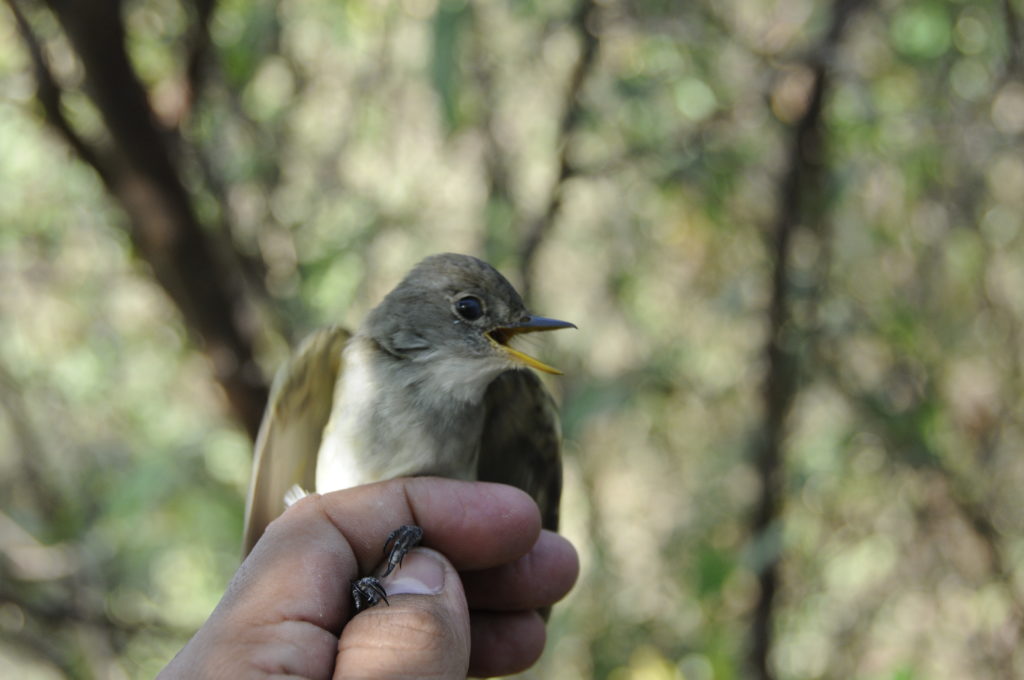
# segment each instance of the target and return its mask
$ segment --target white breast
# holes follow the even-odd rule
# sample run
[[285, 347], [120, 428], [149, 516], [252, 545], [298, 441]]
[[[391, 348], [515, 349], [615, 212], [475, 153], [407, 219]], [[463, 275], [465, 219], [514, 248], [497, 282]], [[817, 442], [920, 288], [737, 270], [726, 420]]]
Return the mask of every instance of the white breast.
[[342, 375], [335, 389], [334, 406], [319, 449], [316, 476], [316, 491], [321, 493], [396, 477], [427, 474], [464, 479], [476, 479], [480, 434], [483, 423], [483, 392], [503, 366], [436, 356], [422, 363], [397, 362], [357, 337], [345, 350]]

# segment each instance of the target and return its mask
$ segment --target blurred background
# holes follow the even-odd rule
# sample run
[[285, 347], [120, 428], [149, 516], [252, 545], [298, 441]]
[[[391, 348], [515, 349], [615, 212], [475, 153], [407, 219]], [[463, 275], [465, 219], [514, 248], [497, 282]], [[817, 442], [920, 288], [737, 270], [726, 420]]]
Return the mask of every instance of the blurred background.
[[548, 647], [533, 678], [737, 679], [1024, 678], [1024, 380], [1021, 361], [1024, 314], [1024, 45], [1021, 0], [812, 1], [670, 0], [184, 0], [5, 0], [0, 13], [0, 676], [29, 678], [151, 678], [205, 619], [237, 565], [252, 439], [274, 370], [304, 333], [329, 322], [354, 325], [412, 264], [431, 251], [473, 252], [503, 269], [540, 313], [576, 321], [581, 331], [546, 336], [535, 352], [567, 373], [550, 383], [562, 403], [566, 441], [563, 528], [582, 554], [582, 579], [551, 621]]

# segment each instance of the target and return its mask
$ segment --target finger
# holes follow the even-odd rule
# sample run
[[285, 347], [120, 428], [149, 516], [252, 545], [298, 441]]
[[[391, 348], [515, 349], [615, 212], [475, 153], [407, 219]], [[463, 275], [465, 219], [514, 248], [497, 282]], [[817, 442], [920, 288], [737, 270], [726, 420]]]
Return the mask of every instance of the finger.
[[562, 599], [572, 588], [579, 573], [579, 561], [576, 551], [566, 538], [549, 531], [542, 531], [538, 540], [529, 553], [512, 562], [483, 570], [460, 572], [470, 609], [497, 610], [503, 611], [535, 609], [550, 606]]
[[461, 569], [489, 568], [527, 553], [539, 534], [539, 511], [529, 496], [509, 486], [433, 478], [402, 479], [301, 500], [272, 523], [238, 571], [210, 619], [166, 670], [166, 677], [199, 677], [202, 672], [180, 672], [184, 669], [201, 670], [213, 664], [226, 675], [291, 674], [317, 678], [314, 668], [329, 665], [336, 652], [337, 634], [352, 615], [350, 580], [367, 573], [381, 558], [382, 543], [390, 531], [403, 524], [417, 524], [425, 529], [426, 542], [449, 554]]
[[425, 548], [417, 548], [407, 554], [400, 570], [382, 581], [389, 593], [389, 605], [376, 606], [355, 617], [345, 628], [339, 641], [334, 678], [383, 678], [402, 677], [465, 678], [469, 664], [470, 650], [470, 630], [468, 609], [457, 572], [441, 554]]
[[349, 596], [348, 583], [358, 570], [355, 556], [335, 527], [321, 516], [318, 521], [308, 521], [307, 513], [295, 512], [274, 522], [239, 568], [218, 605], [204, 625], [161, 674], [160, 678], [298, 676], [313, 678], [324, 677], [323, 670], [331, 668], [337, 645], [336, 633], [348, 617]]
[[469, 674], [474, 677], [488, 677], [508, 675], [522, 671], [530, 667], [539, 659], [546, 641], [546, 633], [544, 621], [536, 611], [502, 613], [474, 612], [471, 618], [471, 649]]
[[526, 493], [506, 485], [425, 477], [397, 479], [313, 497], [296, 505], [295, 509], [318, 498], [320, 509], [345, 537], [355, 553], [361, 573], [368, 573], [381, 562], [384, 541], [391, 531], [404, 524], [418, 524], [424, 531], [423, 544], [440, 552], [459, 570], [484, 569], [517, 559], [531, 549], [540, 533], [540, 516], [536, 504]]
[[[384, 540], [395, 527], [413, 523], [424, 529], [424, 544], [445, 554], [459, 569], [489, 568], [516, 559], [529, 551], [539, 535], [539, 511], [530, 497], [520, 490], [505, 485], [432, 478], [406, 478], [303, 498], [270, 525], [240, 570], [238, 582], [247, 584], [249, 606], [239, 613], [253, 621], [306, 620], [336, 634], [351, 614], [349, 581], [372, 570], [381, 560]], [[251, 584], [245, 573], [259, 573], [261, 578]], [[275, 603], [275, 607], [267, 608], [265, 602]]]

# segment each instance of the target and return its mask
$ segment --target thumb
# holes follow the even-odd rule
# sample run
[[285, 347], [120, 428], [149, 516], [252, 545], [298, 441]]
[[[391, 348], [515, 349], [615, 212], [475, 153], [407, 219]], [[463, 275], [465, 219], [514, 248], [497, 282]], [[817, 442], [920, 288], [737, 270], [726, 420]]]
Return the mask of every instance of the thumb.
[[340, 637], [334, 678], [385, 678], [420, 677], [465, 679], [468, 671], [470, 647], [469, 612], [459, 575], [445, 557], [431, 549], [417, 548], [406, 555], [401, 567], [381, 581], [387, 590], [390, 606], [383, 602], [357, 615], [345, 626]]

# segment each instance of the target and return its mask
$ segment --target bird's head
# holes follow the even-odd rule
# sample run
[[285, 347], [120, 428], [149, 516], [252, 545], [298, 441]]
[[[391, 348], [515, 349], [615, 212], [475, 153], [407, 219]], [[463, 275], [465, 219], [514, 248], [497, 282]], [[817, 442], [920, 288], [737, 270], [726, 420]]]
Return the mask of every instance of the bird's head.
[[532, 315], [513, 286], [492, 266], [472, 256], [447, 253], [428, 257], [411, 270], [398, 286], [370, 313], [359, 332], [368, 336], [390, 354], [405, 359], [465, 366], [468, 370], [494, 372], [525, 365], [545, 372], [559, 374], [558, 370], [510, 346], [512, 339], [522, 334], [575, 327], [573, 323]]

